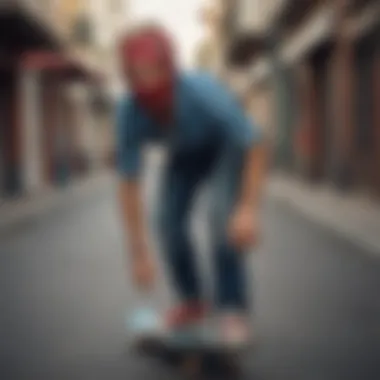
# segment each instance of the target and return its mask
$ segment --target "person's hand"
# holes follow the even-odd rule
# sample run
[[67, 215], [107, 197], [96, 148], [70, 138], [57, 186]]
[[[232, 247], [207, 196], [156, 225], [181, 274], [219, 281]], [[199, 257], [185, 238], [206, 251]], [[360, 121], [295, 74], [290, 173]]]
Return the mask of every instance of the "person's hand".
[[142, 289], [151, 289], [154, 285], [156, 273], [155, 267], [152, 255], [145, 253], [140, 253], [135, 256], [132, 261], [132, 270], [133, 280], [136, 286]]
[[256, 212], [249, 206], [238, 206], [234, 212], [230, 220], [228, 233], [230, 241], [234, 247], [240, 250], [245, 250], [255, 246], [258, 242], [260, 233], [259, 229], [259, 225], [256, 216]]

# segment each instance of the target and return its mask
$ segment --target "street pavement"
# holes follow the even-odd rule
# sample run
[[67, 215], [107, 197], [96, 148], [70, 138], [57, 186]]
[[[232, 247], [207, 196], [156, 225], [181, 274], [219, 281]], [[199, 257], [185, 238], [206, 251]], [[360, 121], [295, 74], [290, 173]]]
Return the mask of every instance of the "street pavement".
[[[108, 186], [103, 186], [101, 190], [34, 219], [0, 239], [0, 380], [119, 380], [123, 379], [167, 380], [180, 378], [178, 373], [160, 363], [133, 355], [126, 346], [125, 312], [133, 310], [140, 298], [131, 285], [123, 256], [123, 242], [115, 194], [115, 185], [111, 180]], [[255, 289], [257, 348], [244, 359], [242, 379], [275, 380], [375, 380], [380, 378], [380, 266], [379, 261], [297, 214], [284, 203], [268, 199], [263, 210], [264, 237], [262, 247], [249, 258], [249, 272], [255, 275]], [[170, 294], [162, 273], [155, 296], [155, 302], [162, 310], [170, 304]], [[200, 235], [202, 252], [205, 246], [204, 219], [200, 211], [194, 220], [195, 232]], [[203, 253], [200, 258], [201, 266], [207, 268], [207, 256]], [[154, 192], [153, 188], [147, 186], [150, 199]]]

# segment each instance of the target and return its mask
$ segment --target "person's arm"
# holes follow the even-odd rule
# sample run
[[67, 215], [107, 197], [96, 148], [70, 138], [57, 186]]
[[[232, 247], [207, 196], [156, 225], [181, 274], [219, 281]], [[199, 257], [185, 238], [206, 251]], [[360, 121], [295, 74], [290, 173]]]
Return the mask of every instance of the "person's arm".
[[128, 241], [128, 245], [131, 253], [134, 256], [146, 254], [148, 250], [148, 246], [147, 239], [148, 241], [147, 224], [144, 218], [144, 211], [141, 187], [139, 181], [123, 179], [120, 180], [119, 191], [119, 195], [121, 211], [124, 227]]
[[260, 212], [261, 196], [266, 172], [267, 154], [267, 150], [264, 144], [261, 142], [246, 150], [242, 176], [241, 191], [231, 217], [228, 232], [231, 243], [242, 252], [246, 252], [250, 248], [258, 244], [261, 235], [260, 226]]
[[259, 144], [255, 145], [247, 151], [245, 158], [242, 180], [240, 196], [238, 200], [238, 207], [246, 207], [254, 210], [258, 208], [260, 204], [264, 180], [265, 180], [267, 167], [267, 159], [268, 151], [265, 142], [260, 142]]
[[247, 114], [237, 98], [222, 84], [211, 77], [206, 77], [203, 84], [203, 90], [202, 92], [204, 105], [207, 109], [206, 111], [219, 123], [232, 147], [237, 153], [244, 155], [244, 168], [242, 178], [241, 191], [238, 204], [253, 207], [257, 207], [259, 202], [267, 165], [267, 145], [261, 130]]
[[135, 112], [130, 102], [123, 100], [120, 105], [117, 114], [117, 131], [116, 135], [117, 145], [117, 165], [120, 178], [119, 191], [120, 209], [126, 238], [132, 261], [133, 271], [135, 282], [141, 285], [146, 285], [152, 282], [152, 272], [151, 258], [149, 254], [147, 224], [145, 220], [142, 192], [140, 181], [141, 159], [141, 129], [143, 126], [137, 120]]
[[256, 241], [258, 232], [256, 227], [255, 218], [258, 213], [267, 166], [267, 149], [264, 137], [259, 127], [253, 122], [235, 96], [225, 87], [220, 83], [215, 80], [206, 78], [203, 85], [207, 88], [202, 92], [205, 106], [210, 114], [219, 124], [226, 136], [226, 140], [230, 143], [231, 150], [243, 156], [243, 170], [241, 178], [240, 192], [231, 217], [230, 235], [233, 242], [241, 248], [245, 248]]

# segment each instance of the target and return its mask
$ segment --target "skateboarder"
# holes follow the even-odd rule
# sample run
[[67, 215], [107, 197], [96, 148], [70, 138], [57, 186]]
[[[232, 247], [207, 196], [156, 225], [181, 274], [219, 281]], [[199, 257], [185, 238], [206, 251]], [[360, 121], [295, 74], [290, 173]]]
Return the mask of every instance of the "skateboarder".
[[[148, 25], [129, 33], [121, 41], [119, 48], [121, 67], [129, 92], [121, 99], [117, 115], [118, 168], [121, 177], [120, 186], [120, 198], [122, 214], [129, 247], [131, 267], [136, 286], [148, 289], [154, 285], [155, 267], [149, 247], [147, 225], [143, 215], [142, 185], [140, 181], [143, 147], [152, 142], [159, 142], [165, 145], [169, 158], [164, 174], [161, 197], [156, 207], [157, 229], [173, 285], [178, 295], [178, 305], [166, 316], [166, 323], [173, 329], [200, 322], [212, 308], [218, 312], [223, 339], [227, 341], [242, 342], [251, 335], [247, 318], [250, 302], [248, 295], [251, 291], [246, 269], [246, 253], [256, 244], [258, 236], [260, 195], [265, 169], [265, 150], [260, 130], [246, 116], [238, 101], [223, 84], [209, 74], [203, 73], [183, 73], [178, 66], [170, 39], [160, 26]], [[209, 213], [209, 222], [215, 277], [215, 298], [209, 302], [201, 292], [201, 280], [195, 264], [195, 254], [189, 232], [189, 219], [195, 195], [204, 183], [213, 189]]]

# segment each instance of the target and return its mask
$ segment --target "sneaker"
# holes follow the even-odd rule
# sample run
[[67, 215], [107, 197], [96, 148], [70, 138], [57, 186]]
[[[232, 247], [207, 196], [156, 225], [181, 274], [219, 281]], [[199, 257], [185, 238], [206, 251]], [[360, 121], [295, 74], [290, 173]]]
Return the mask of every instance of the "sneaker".
[[159, 317], [155, 310], [148, 307], [143, 307], [138, 309], [133, 312], [132, 316], [128, 316], [127, 321], [127, 329], [135, 336], [153, 336], [158, 334], [161, 329]]
[[170, 310], [166, 317], [165, 322], [167, 329], [172, 330], [177, 330], [186, 327], [199, 324], [202, 320], [203, 321], [207, 314], [207, 309], [205, 305], [201, 303], [197, 302], [189, 302], [180, 305]]
[[250, 328], [248, 318], [244, 315], [240, 313], [229, 313], [222, 316], [220, 322], [220, 331], [222, 343], [230, 347], [239, 347], [247, 345], [250, 341], [252, 337], [252, 332]]

